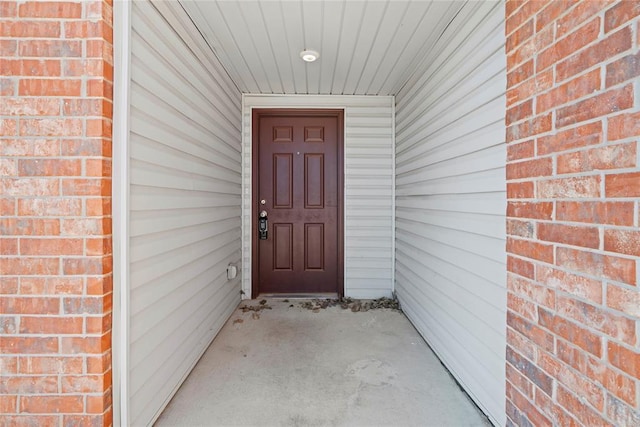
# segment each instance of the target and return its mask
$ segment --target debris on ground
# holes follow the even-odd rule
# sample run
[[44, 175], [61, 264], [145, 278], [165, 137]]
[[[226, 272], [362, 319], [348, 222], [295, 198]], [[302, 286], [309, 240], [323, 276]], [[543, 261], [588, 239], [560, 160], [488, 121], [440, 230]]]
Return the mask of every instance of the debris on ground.
[[266, 300], [262, 300], [257, 306], [244, 305], [239, 308], [241, 309], [243, 313], [252, 312], [257, 313], [263, 310], [267, 309], [271, 310], [272, 308], [271, 306], [267, 305], [267, 301]]
[[243, 323], [243, 319], [237, 318], [239, 319], [235, 319], [233, 322], [233, 324], [236, 324]]
[[364, 312], [377, 309], [391, 309], [400, 312], [401, 310], [399, 301], [395, 298], [388, 298], [384, 297], [372, 300], [362, 300], [342, 297], [337, 299], [315, 299], [308, 301], [300, 302], [300, 307], [310, 310], [315, 313], [319, 313], [320, 309], [325, 309], [329, 307], [339, 306], [343, 309], [349, 309], [353, 312]]

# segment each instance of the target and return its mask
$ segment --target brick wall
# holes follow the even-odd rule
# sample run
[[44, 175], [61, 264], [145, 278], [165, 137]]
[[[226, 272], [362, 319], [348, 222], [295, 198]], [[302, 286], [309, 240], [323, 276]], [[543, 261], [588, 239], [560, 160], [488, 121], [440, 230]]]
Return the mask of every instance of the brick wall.
[[640, 294], [637, 287], [640, 251], [640, 176], [638, 144], [640, 137], [640, 28], [640, 1], [507, 1], [506, 24], [508, 65], [507, 122], [508, 259], [507, 414], [511, 425], [586, 425], [640, 425], [640, 353], [639, 338]]
[[111, 174], [112, 56], [111, 1], [0, 1], [0, 291], [0, 425], [108, 425], [111, 421], [111, 263], [110, 178]]

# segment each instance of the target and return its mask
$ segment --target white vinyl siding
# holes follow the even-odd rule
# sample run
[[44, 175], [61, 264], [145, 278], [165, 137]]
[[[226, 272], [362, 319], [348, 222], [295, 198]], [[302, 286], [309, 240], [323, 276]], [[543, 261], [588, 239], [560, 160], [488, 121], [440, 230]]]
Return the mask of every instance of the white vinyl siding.
[[129, 200], [129, 326], [128, 391], [128, 425], [138, 426], [149, 425], [155, 420], [240, 301], [240, 277], [228, 282], [226, 272], [228, 263], [241, 263], [241, 96], [178, 3], [138, 1], [132, 3], [129, 161], [130, 167]]
[[243, 145], [244, 149], [243, 176], [243, 288], [246, 294], [250, 295], [251, 281], [251, 108], [321, 108], [344, 109], [345, 126], [344, 151], [344, 197], [345, 229], [344, 233], [345, 257], [345, 295], [356, 298], [375, 298], [391, 295], [393, 288], [393, 228], [394, 160], [393, 97], [298, 95], [287, 96], [269, 95], [244, 95], [243, 110]]
[[495, 424], [504, 425], [506, 313], [506, 281], [505, 222], [506, 200], [505, 162], [506, 156], [504, 113], [505, 109], [506, 67], [504, 25], [504, 5], [500, 2], [468, 2], [424, 59], [423, 72], [416, 75], [403, 87], [396, 100], [396, 290], [404, 311], [460, 383]]

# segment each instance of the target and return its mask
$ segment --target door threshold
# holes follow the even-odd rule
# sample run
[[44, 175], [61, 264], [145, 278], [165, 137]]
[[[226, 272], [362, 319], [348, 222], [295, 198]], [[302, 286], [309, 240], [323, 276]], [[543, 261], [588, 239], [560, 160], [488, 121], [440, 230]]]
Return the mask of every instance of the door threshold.
[[265, 293], [261, 293], [255, 298], [258, 299], [262, 298], [279, 299], [338, 299], [339, 297], [337, 293], [295, 293], [287, 294], [279, 293], [273, 294]]

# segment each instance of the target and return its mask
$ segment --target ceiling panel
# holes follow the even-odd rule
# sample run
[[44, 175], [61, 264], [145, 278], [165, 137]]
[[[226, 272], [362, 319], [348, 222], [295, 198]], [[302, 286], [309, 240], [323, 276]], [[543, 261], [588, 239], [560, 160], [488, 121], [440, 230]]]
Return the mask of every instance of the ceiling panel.
[[[464, 5], [463, 1], [389, 0], [182, 0], [181, 3], [241, 91], [245, 93], [285, 94], [330, 94], [395, 95], [413, 75], [452, 19]], [[306, 63], [298, 56], [304, 48], [320, 51], [320, 58], [315, 63]]]

